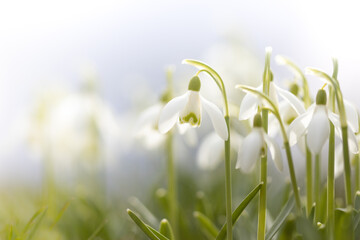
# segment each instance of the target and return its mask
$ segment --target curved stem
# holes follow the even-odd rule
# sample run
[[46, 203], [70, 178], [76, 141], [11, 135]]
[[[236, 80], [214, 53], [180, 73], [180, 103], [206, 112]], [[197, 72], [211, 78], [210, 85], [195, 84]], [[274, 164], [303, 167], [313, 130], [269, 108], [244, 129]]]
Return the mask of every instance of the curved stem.
[[303, 98], [304, 102], [305, 108], [308, 108], [311, 104], [311, 100], [309, 88], [307, 80], [305, 76], [301, 70], [297, 65], [287, 58], [283, 56], [276, 56], [280, 63], [281, 62], [287, 65], [291, 68], [297, 73], [298, 73], [301, 78], [303, 83], [304, 99]]
[[231, 178], [230, 145], [230, 127], [229, 118], [230, 120], [228, 101], [225, 86], [223, 81], [219, 74], [212, 68], [206, 64], [195, 60], [186, 59], [182, 62], [195, 66], [201, 70], [199, 72], [203, 71], [209, 74], [215, 82], [219, 88], [222, 94], [224, 101], [225, 108], [225, 112], [224, 116], [227, 127], [228, 133], [228, 138], [225, 142], [225, 178], [226, 200], [226, 211], [227, 233], [227, 239], [232, 240], [232, 182]]
[[279, 111], [275, 105], [267, 96], [262, 93], [251, 87], [240, 85], [238, 85], [235, 87], [240, 88], [253, 94], [257, 95], [268, 102], [271, 107], [272, 108], [266, 108], [267, 110], [272, 112], [275, 116], [279, 122], [282, 134], [288, 162], [290, 176], [294, 193], [294, 194], [299, 212], [301, 211], [301, 202], [300, 198], [299, 189], [297, 183], [292, 156], [291, 150], [286, 132], [285, 127], [279, 113]]
[[[337, 76], [331, 77], [325, 73], [319, 70], [311, 68], [307, 68], [307, 71], [310, 73], [323, 78], [328, 83], [333, 87], [339, 112], [340, 118], [341, 128], [342, 132], [343, 146], [344, 168], [345, 174], [344, 173], [345, 180], [346, 202], [348, 206], [352, 206], [351, 180], [350, 158], [349, 155], [348, 132], [347, 134], [348, 128], [343, 98], [337, 78]], [[334, 59], [334, 73], [338, 74], [337, 73], [338, 69], [338, 65], [336, 59]]]
[[297, 183], [294, 167], [291, 151], [290, 146], [288, 141], [287, 140], [284, 144], [286, 152], [286, 156], [287, 156], [289, 170], [290, 176], [291, 181], [293, 189], [296, 202], [297, 208], [300, 213], [301, 209], [301, 202], [300, 198], [299, 189]]

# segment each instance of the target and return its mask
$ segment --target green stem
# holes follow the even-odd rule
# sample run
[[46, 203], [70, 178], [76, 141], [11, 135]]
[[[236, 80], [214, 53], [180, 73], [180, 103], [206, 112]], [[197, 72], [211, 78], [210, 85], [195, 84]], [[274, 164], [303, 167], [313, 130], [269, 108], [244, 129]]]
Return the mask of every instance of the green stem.
[[258, 231], [257, 240], [261, 240], [265, 239], [266, 219], [266, 211], [267, 187], [266, 189], [267, 183], [267, 157], [266, 155], [261, 158], [261, 174], [260, 181], [263, 182], [263, 186], [260, 190], [260, 199], [259, 203], [258, 222]]
[[[257, 240], [265, 240], [266, 220], [266, 214], [267, 192], [267, 148], [265, 148], [265, 155], [261, 157], [261, 170], [260, 182], [263, 182], [263, 186], [260, 190], [259, 203], [258, 219]], [[269, 91], [271, 78], [270, 67], [270, 55], [271, 51], [267, 50], [265, 58], [265, 68], [263, 76], [263, 94], [269, 97]], [[268, 131], [268, 110], [264, 109], [262, 111], [262, 117], [264, 132], [267, 133]]]
[[312, 171], [312, 156], [310, 151], [307, 146], [306, 149], [306, 174], [307, 197], [307, 214], [309, 217], [312, 208], [313, 202], [313, 190], [312, 186], [313, 184], [312, 180], [313, 176]]
[[169, 217], [171, 224], [172, 224], [175, 236], [177, 236], [177, 219], [178, 221], [177, 214], [177, 198], [176, 179], [175, 166], [174, 162], [173, 149], [173, 133], [169, 132], [167, 137], [166, 146], [167, 162], [168, 184], [168, 189], [169, 211]]
[[297, 208], [300, 213], [301, 209], [301, 203], [299, 191], [296, 178], [293, 161], [291, 151], [290, 146], [288, 141], [285, 141], [284, 144], [286, 152], [286, 156], [287, 156], [289, 170], [290, 176], [291, 181], [293, 189], [296, 202]]
[[[328, 162], [327, 195], [327, 218], [328, 216], [327, 225], [327, 234], [329, 240], [334, 240], [335, 236], [335, 205], [334, 201], [335, 195], [335, 178], [334, 174], [335, 168], [335, 128], [332, 122], [329, 120], [330, 128], [329, 141], [328, 158]], [[333, 86], [329, 86], [329, 106], [331, 111], [335, 112], [335, 94]], [[334, 68], [332, 77], [337, 80], [338, 66], [336, 60], [333, 61]]]
[[327, 210], [328, 222], [327, 226], [328, 232], [328, 239], [330, 240], [334, 240], [335, 228], [335, 206], [334, 202], [335, 194], [335, 179], [334, 175], [335, 159], [335, 131], [334, 126], [330, 121], [330, 129], [329, 144], [328, 165], [328, 176], [327, 183], [328, 187], [327, 196]]
[[320, 209], [320, 205], [321, 189], [320, 184], [321, 186], [321, 169], [320, 154], [316, 154], [315, 157], [314, 182], [314, 192], [316, 205], [315, 210], [315, 223], [319, 221], [320, 219], [319, 215]]
[[[260, 182], [263, 182], [263, 186], [260, 190], [258, 220], [257, 240], [263, 240], [265, 239], [266, 221], [266, 214], [267, 192], [267, 154], [265, 154], [265, 155], [261, 157], [261, 171]], [[266, 110], [262, 110], [263, 127], [265, 132], [269, 131], [268, 130], [268, 111]], [[267, 151], [265, 148], [265, 152]]]
[[229, 136], [227, 141], [225, 141], [225, 174], [226, 200], [226, 207], [227, 237], [228, 240], [232, 240], [232, 193], [231, 178], [231, 174], [230, 143], [230, 131], [229, 116], [225, 116], [225, 119], [227, 126]]
[[346, 199], [347, 205], [352, 205], [351, 183], [351, 174], [350, 159], [349, 154], [348, 137], [348, 133], [347, 126], [342, 126], [342, 130], [343, 148], [344, 163], [345, 179], [345, 183]]

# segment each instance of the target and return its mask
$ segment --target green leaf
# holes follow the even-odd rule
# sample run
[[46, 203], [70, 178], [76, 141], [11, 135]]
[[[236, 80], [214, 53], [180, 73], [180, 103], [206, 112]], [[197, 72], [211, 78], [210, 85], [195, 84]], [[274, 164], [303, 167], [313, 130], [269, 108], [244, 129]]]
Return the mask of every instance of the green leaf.
[[282, 226], [284, 223], [287, 217], [291, 212], [295, 204], [295, 201], [293, 196], [290, 197], [290, 198], [279, 214], [276, 218], [273, 224], [269, 230], [267, 232], [265, 236], [265, 239], [268, 240], [272, 239], [273, 237]]
[[173, 240], [175, 239], [172, 228], [168, 220], [166, 219], [162, 219], [160, 223], [159, 232], [168, 238], [168, 239]]
[[170, 240], [166, 237], [161, 233], [155, 229], [150, 226], [146, 224], [146, 227], [157, 237], [161, 240]]
[[[243, 211], [256, 195], [257, 193], [261, 188], [263, 184], [264, 183], [261, 183], [255, 187], [245, 198], [239, 205], [235, 210], [232, 215], [232, 224], [234, 225], [240, 216]], [[216, 240], [221, 240], [225, 238], [226, 234], [226, 224], [227, 226], [226, 222], [222, 227], [216, 238]]]
[[350, 208], [342, 209], [344, 208], [339, 208], [335, 210], [335, 238], [336, 240], [349, 239], [354, 239], [353, 233], [353, 221], [352, 216], [353, 218], [353, 212], [351, 208], [349, 207]]
[[23, 236], [22, 238], [24, 237], [27, 232], [28, 232], [32, 225], [33, 226], [35, 224], [35, 220], [45, 211], [46, 213], [47, 208], [46, 206], [40, 209], [36, 212], [35, 213], [28, 222], [24, 228], [21, 235]]
[[70, 203], [70, 201], [67, 201], [64, 205], [55, 219], [54, 223], [49, 227], [52, 228], [59, 222], [59, 221], [68, 207], [69, 207]]
[[45, 209], [38, 215], [39, 217], [35, 223], [32, 229], [30, 229], [30, 232], [27, 238], [26, 239], [28, 240], [32, 239], [44, 217], [47, 211], [47, 207], [45, 207]]
[[103, 228], [108, 221], [106, 218], [96, 229], [88, 239], [88, 240], [92, 240], [95, 239], [95, 238]]
[[135, 197], [131, 197], [129, 200], [129, 202], [141, 216], [145, 218], [145, 220], [151, 224], [151, 225], [156, 226], [159, 224], [159, 221], [151, 211], [137, 198]]
[[148, 227], [136, 214], [129, 209], [127, 209], [127, 213], [143, 232], [152, 240], [162, 240], [156, 236]]
[[195, 218], [199, 221], [200, 225], [205, 232], [209, 233], [212, 237], [216, 237], [219, 231], [213, 222], [207, 217], [203, 214], [197, 211], [196, 210], [193, 214]]

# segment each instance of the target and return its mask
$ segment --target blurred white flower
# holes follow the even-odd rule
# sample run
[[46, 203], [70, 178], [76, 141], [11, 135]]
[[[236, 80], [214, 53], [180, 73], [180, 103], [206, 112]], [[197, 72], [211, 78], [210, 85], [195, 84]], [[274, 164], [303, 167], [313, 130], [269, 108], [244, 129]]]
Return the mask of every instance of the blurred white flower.
[[260, 156], [264, 154], [265, 148], [267, 146], [269, 150], [276, 167], [281, 171], [283, 170], [283, 165], [281, 152], [279, 147], [277, 143], [271, 138], [266, 134], [262, 127], [262, 120], [260, 114], [256, 114], [254, 118], [254, 127], [252, 131], [245, 138], [240, 146], [238, 154], [238, 158], [236, 166], [237, 170], [241, 168], [244, 172], [250, 172], [254, 167], [256, 162], [260, 157]]
[[[339, 177], [343, 172], [344, 170], [344, 163], [343, 158], [344, 160], [343, 152], [343, 148], [342, 144], [338, 144], [336, 148], [335, 149], [335, 168], [334, 170], [335, 174], [335, 178]], [[355, 155], [354, 151], [349, 151], [349, 154], [352, 165], [353, 164], [355, 159]], [[360, 135], [356, 135], [357, 142], [360, 143]]]
[[[338, 115], [328, 110], [326, 104], [326, 94], [325, 90], [320, 89], [318, 92], [316, 99], [316, 104], [309, 107], [305, 113], [301, 115], [292, 122], [288, 129], [289, 141], [290, 146], [296, 144], [300, 137], [306, 135], [306, 139], [308, 146], [310, 150], [313, 154], [319, 154], [321, 150], [329, 136], [330, 127], [329, 124], [329, 120], [334, 124], [337, 135], [341, 138], [341, 128], [339, 119]], [[357, 141], [353, 131], [350, 127], [348, 130], [350, 150], [354, 152], [358, 151]]]
[[[213, 170], [225, 159], [223, 159], [225, 148], [223, 140], [214, 132], [209, 133], [211, 134], [206, 135], [204, 139], [199, 147], [197, 154], [197, 164], [201, 170]], [[242, 141], [242, 136], [231, 130], [231, 135], [230, 148], [236, 150]]]
[[119, 152], [120, 141], [122, 137], [118, 118], [110, 107], [94, 92], [82, 92], [80, 93], [70, 94], [65, 98], [52, 110], [48, 127], [48, 138], [51, 149], [51, 156], [55, 161], [72, 162], [81, 160], [92, 161], [96, 162], [101, 160], [104, 161], [114, 160]]
[[214, 128], [217, 134], [224, 140], [228, 140], [228, 132], [226, 123], [223, 115], [216, 105], [210, 102], [201, 96], [199, 92], [201, 84], [200, 79], [195, 75], [190, 81], [189, 86], [189, 90], [184, 94], [180, 96], [174, 98], [167, 103], [162, 110], [160, 115], [158, 128], [161, 133], [165, 133], [169, 131], [178, 121], [182, 124], [188, 125], [192, 127], [199, 127], [201, 123], [202, 115], [202, 106], [208, 114], [212, 122]]

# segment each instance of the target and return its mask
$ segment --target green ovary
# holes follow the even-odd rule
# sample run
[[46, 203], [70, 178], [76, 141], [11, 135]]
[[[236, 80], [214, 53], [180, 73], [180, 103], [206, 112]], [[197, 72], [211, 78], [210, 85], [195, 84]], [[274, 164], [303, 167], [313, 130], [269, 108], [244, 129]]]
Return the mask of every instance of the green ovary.
[[200, 125], [200, 121], [201, 119], [197, 117], [195, 113], [192, 112], [190, 113], [185, 116], [179, 118], [180, 123], [188, 123], [192, 125], [193, 126], [198, 126]]

